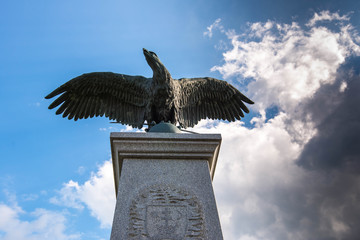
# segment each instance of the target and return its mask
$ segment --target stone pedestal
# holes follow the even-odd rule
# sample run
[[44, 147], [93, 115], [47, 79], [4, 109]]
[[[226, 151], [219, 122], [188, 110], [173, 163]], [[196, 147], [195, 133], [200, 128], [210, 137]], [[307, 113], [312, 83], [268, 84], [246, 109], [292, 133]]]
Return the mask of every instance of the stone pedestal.
[[111, 240], [135, 239], [163, 240], [204, 239], [211, 239], [218, 240], [223, 239], [211, 181], [214, 176], [216, 163], [222, 137], [218, 134], [190, 134], [168, 133], [111, 133], [111, 144], [115, 185], [115, 189], [117, 196], [117, 200], [111, 235]]

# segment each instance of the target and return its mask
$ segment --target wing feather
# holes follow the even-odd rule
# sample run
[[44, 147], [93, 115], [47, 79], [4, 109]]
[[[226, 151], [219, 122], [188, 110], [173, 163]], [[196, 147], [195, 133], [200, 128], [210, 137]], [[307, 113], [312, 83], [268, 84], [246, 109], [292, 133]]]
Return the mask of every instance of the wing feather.
[[64, 102], [58, 109], [57, 108], [56, 115], [62, 114], [69, 104], [69, 102]]
[[244, 103], [253, 104], [253, 102], [234, 87], [229, 84], [225, 81], [212, 78], [206, 77], [204, 78], [192, 78], [190, 79], [186, 78], [175, 80], [179, 87], [178, 90], [175, 103], [178, 110], [177, 115], [177, 121], [184, 127], [192, 127], [199, 121], [206, 118], [215, 119], [221, 119], [231, 121], [244, 117], [243, 111], [247, 113], [250, 112]]
[[76, 121], [78, 119], [83, 119], [84, 115], [83, 115], [85, 111], [85, 106], [86, 108], [87, 102], [90, 100], [87, 98], [83, 98], [81, 102], [81, 104], [74, 120]]
[[81, 75], [69, 81], [58, 88], [44, 98], [49, 99], [61, 94], [54, 102], [49, 105], [49, 110], [59, 106], [55, 114], [63, 114], [63, 117], [67, 117], [74, 120], [97, 116], [106, 116], [119, 122], [141, 128], [144, 122], [145, 108], [149, 98], [149, 88], [152, 80], [141, 76], [132, 76], [107, 72], [95, 72]]
[[66, 101], [66, 100], [69, 96], [69, 94], [67, 93], [65, 93], [63, 94], [52, 103], [50, 104], [48, 108], [51, 109], [55, 108], [56, 107], [65, 101]]

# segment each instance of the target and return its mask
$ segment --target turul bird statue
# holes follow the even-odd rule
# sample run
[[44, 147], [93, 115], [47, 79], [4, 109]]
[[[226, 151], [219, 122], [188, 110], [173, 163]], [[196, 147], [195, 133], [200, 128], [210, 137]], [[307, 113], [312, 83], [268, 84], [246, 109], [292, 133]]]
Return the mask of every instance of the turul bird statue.
[[55, 113], [75, 120], [104, 115], [111, 120], [137, 128], [142, 128], [145, 120], [151, 129], [151, 123], [170, 122], [176, 126], [177, 122], [182, 128], [193, 127], [202, 119], [221, 119], [231, 121], [240, 120], [244, 115], [243, 111], [249, 113], [248, 109], [244, 103], [253, 104], [253, 102], [234, 87], [225, 81], [209, 77], [173, 79], [168, 71], [154, 52], [143, 49], [146, 60], [153, 71], [153, 77], [133, 76], [108, 72], [100, 72], [86, 73], [71, 80], [62, 85], [44, 98], [49, 99], [61, 94], [58, 98], [49, 105], [49, 110], [61, 105]]

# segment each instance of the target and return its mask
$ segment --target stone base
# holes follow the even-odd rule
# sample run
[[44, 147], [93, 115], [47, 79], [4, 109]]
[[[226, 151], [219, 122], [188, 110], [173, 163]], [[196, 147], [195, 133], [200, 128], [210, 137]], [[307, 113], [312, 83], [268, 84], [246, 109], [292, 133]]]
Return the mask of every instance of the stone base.
[[115, 183], [117, 190], [117, 200], [111, 236], [111, 240], [124, 239], [154, 239], [159, 240], [174, 239], [223, 239], [212, 186], [210, 173], [214, 173], [215, 166], [221, 139], [219, 134], [187, 134], [165, 133], [112, 133], [111, 138]]

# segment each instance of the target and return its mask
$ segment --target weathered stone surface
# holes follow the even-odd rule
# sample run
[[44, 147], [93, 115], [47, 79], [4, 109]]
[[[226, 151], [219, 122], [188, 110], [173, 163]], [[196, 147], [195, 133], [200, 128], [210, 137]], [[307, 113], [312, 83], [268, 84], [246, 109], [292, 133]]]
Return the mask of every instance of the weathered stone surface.
[[114, 173], [117, 191], [117, 201], [111, 236], [111, 240], [121, 239], [222, 239], [221, 229], [211, 182], [210, 172], [214, 173], [217, 156], [221, 140], [220, 135], [216, 134], [139, 133], [111, 133], [111, 139]]

